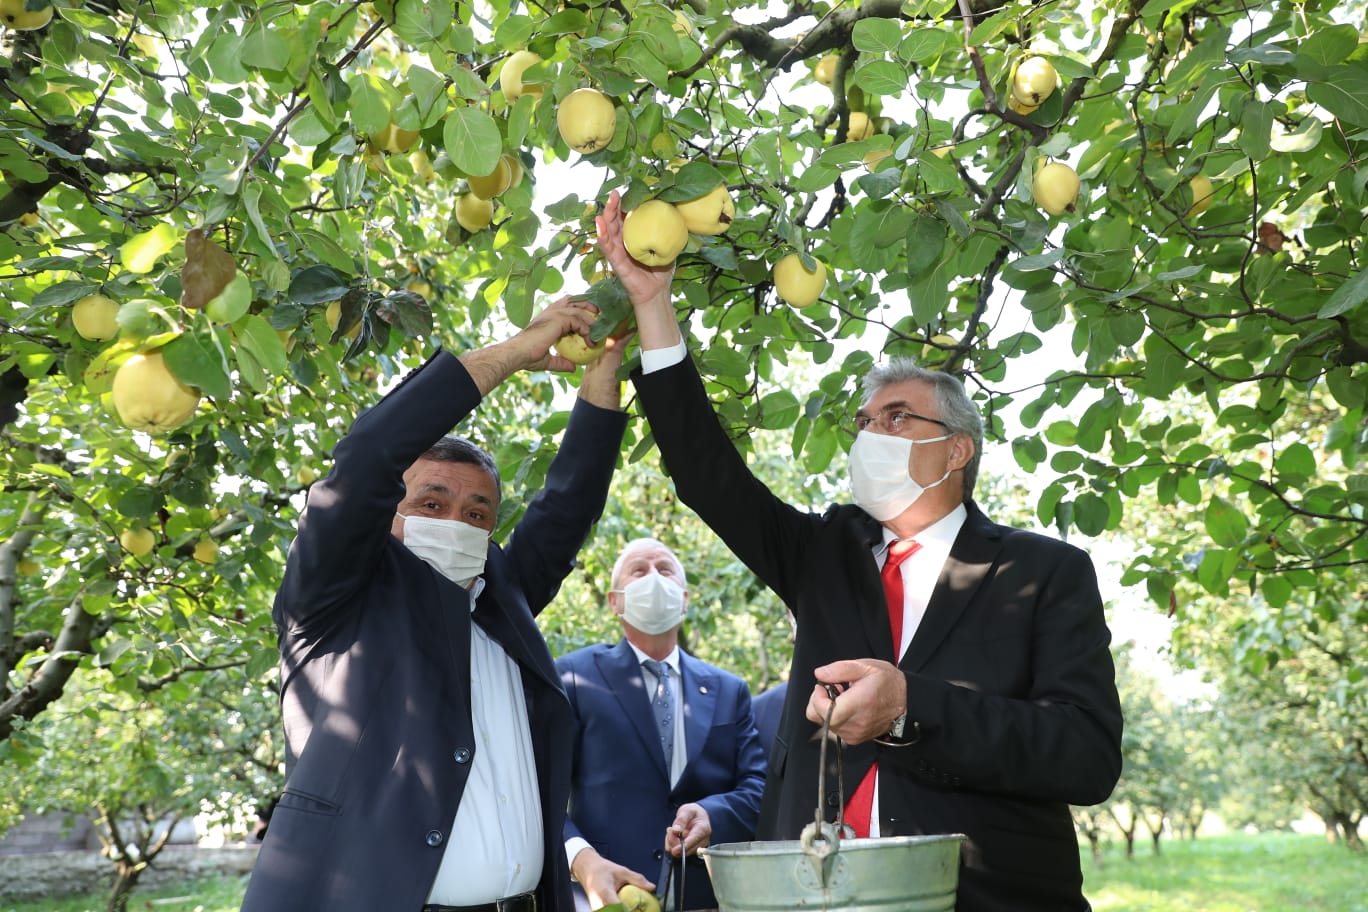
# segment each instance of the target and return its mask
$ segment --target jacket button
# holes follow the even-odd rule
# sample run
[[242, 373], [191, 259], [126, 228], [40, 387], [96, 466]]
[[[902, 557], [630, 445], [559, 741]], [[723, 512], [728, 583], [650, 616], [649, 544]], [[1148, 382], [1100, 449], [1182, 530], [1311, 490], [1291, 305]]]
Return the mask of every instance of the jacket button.
[[456, 750], [453, 755], [453, 759], [459, 764], [465, 764], [470, 762], [472, 754], [471, 750], [463, 747]]
[[658, 849], [654, 851], [653, 856], [655, 860], [659, 860], [663, 859], [663, 849]]
[[837, 793], [828, 793], [826, 800], [827, 806], [832, 807], [838, 806], [839, 801], [839, 797]]
[[434, 829], [429, 831], [426, 835], [425, 840], [426, 844], [430, 847], [437, 847], [441, 845], [444, 839], [443, 834], [439, 831]]

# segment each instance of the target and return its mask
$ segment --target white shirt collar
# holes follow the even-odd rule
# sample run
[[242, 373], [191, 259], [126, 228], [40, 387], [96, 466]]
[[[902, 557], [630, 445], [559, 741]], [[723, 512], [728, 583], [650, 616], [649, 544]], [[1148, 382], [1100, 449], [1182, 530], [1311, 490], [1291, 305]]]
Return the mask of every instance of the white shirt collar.
[[[681, 677], [679, 658], [679, 650], [676, 645], [663, 661], [670, 667], [677, 677]], [[627, 642], [629, 646], [636, 655], [639, 666], [643, 661], [653, 658], [628, 640]]]
[[[925, 550], [941, 551], [948, 554], [967, 516], [967, 508], [961, 502], [951, 512], [912, 537]], [[882, 529], [882, 541], [876, 548], [876, 554], [882, 554], [898, 536], [885, 525]]]

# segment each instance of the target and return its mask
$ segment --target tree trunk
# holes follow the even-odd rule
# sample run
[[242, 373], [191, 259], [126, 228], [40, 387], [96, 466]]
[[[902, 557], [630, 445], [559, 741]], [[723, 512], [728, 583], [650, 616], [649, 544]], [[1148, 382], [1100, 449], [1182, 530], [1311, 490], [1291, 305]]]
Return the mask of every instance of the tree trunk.
[[142, 864], [130, 864], [126, 862], [118, 862], [116, 866], [116, 874], [107, 903], [106, 912], [127, 912], [130, 896], [146, 866]]

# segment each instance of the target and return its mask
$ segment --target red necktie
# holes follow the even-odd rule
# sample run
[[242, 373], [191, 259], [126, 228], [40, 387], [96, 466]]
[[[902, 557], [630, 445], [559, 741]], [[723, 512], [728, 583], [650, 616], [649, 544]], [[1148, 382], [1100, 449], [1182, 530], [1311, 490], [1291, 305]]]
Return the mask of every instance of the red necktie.
[[[911, 540], [895, 540], [890, 546], [889, 553], [881, 572], [881, 577], [888, 607], [894, 654], [894, 665], [898, 661], [901, 644], [904, 597], [902, 575], [899, 569], [901, 563], [920, 548], [920, 544]], [[845, 806], [844, 820], [854, 831], [857, 838], [866, 838], [869, 834], [877, 763], [872, 765]]]

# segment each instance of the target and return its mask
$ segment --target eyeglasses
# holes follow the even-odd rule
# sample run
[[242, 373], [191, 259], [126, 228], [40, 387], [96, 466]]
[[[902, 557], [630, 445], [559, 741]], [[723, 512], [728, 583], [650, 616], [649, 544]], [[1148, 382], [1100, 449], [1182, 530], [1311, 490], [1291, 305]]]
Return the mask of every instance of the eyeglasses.
[[918, 420], [938, 425], [948, 431], [949, 427], [945, 422], [900, 409], [888, 409], [875, 416], [863, 415], [857, 415], [854, 419], [854, 425], [857, 431], [864, 431], [872, 426], [890, 434], [901, 434], [911, 420]]

